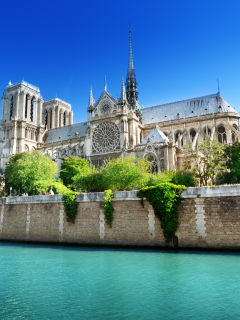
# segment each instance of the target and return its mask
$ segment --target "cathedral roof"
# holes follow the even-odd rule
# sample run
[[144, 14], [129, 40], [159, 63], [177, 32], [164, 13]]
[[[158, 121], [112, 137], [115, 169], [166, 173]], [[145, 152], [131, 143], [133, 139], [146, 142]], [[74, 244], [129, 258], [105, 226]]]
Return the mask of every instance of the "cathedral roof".
[[168, 139], [164, 133], [157, 127], [155, 127], [145, 138], [141, 143], [141, 145], [145, 145], [148, 141], [149, 137], [151, 139], [152, 143], [163, 143], [167, 140], [168, 142]]
[[144, 124], [149, 124], [153, 123], [192, 117], [209, 114], [223, 112], [228, 112], [239, 113], [234, 109], [225, 101], [221, 98], [219, 93], [195, 98], [164, 104], [142, 109], [143, 120]]
[[[79, 137], [84, 137], [86, 134], [87, 122], [82, 122], [78, 123], [63, 127], [49, 130], [45, 132], [43, 139], [45, 143], [50, 143], [59, 141], [63, 140], [67, 140], [72, 139]], [[78, 135], [75, 134], [78, 133]]]

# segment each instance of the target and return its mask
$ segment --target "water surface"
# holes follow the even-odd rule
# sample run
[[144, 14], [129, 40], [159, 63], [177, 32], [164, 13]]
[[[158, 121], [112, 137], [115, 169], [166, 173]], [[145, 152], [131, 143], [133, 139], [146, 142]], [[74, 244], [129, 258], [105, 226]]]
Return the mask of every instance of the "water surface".
[[148, 319], [240, 319], [240, 254], [200, 252], [172, 252], [148, 250], [115, 249], [82, 247], [72, 247], [24, 244], [0, 243], [0, 319]]

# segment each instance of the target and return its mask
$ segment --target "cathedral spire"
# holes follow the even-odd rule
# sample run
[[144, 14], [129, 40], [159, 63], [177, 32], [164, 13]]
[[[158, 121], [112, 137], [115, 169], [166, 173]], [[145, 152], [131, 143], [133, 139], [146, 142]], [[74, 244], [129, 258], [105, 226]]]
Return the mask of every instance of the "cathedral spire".
[[104, 87], [104, 91], [107, 91], [107, 85], [106, 81], [106, 77], [105, 75]]
[[89, 100], [88, 109], [90, 109], [94, 106], [94, 102], [92, 92], [92, 86], [90, 89], [90, 93]]
[[129, 52], [128, 67], [126, 83], [127, 99], [130, 105], [134, 108], [135, 108], [136, 104], [137, 99], [138, 101], [137, 83], [134, 69], [133, 60], [132, 46], [131, 29], [129, 31]]
[[126, 101], [126, 95], [124, 83], [124, 81], [122, 78], [122, 82], [121, 95], [121, 99], [122, 101]]

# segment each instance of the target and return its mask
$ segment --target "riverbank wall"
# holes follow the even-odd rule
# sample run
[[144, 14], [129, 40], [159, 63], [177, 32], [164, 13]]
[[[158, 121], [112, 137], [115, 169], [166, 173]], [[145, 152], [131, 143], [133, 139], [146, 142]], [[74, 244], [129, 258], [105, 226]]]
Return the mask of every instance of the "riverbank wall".
[[[152, 207], [148, 202], [144, 200], [144, 209], [140, 203], [135, 191], [127, 191], [123, 192], [114, 192], [113, 206], [114, 210], [114, 218], [111, 229], [105, 222], [102, 204], [104, 193], [77, 194], [77, 215], [75, 224], [67, 222], [62, 199], [62, 195], [0, 198], [0, 240], [69, 243], [100, 245], [107, 245], [164, 247], [168, 246], [172, 247], [174, 243], [166, 244], [158, 218], [154, 214]], [[181, 194], [184, 199], [179, 206], [179, 227], [176, 233], [178, 247], [219, 248], [240, 249], [240, 185], [231, 186], [188, 188]]]

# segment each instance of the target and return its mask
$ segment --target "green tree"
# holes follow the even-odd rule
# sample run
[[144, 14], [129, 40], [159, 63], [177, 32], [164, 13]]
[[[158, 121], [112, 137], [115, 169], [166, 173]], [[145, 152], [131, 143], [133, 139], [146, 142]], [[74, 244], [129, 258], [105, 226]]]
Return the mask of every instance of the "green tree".
[[218, 176], [218, 183], [221, 184], [233, 184], [240, 183], [240, 142], [236, 141], [234, 144], [230, 145], [225, 145], [224, 148], [224, 152], [223, 156], [224, 158], [226, 167], [229, 171], [224, 172], [219, 175]]
[[68, 157], [70, 158], [65, 159], [61, 166], [60, 177], [60, 178], [63, 182], [64, 185], [68, 187], [72, 186], [74, 176], [79, 175], [82, 173], [86, 174], [91, 172], [88, 161], [85, 159], [76, 159], [78, 158], [74, 156]]
[[35, 183], [40, 180], [53, 181], [54, 178], [57, 171], [57, 167], [56, 163], [42, 154], [42, 152], [35, 150], [37, 151], [19, 153], [12, 156], [10, 158], [6, 165], [5, 176], [5, 188], [8, 193], [10, 185], [14, 190], [22, 192], [27, 192], [31, 194], [31, 192]]
[[209, 138], [198, 143], [194, 150], [191, 145], [186, 146], [184, 149], [185, 156], [190, 158], [190, 159], [193, 164], [193, 170], [195, 177], [200, 179], [200, 184], [206, 186], [211, 179], [212, 183], [218, 172], [224, 168], [223, 153], [224, 146], [215, 140], [211, 141]]

